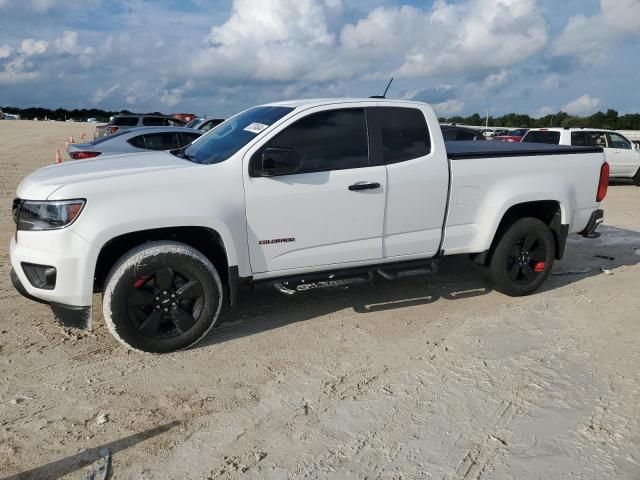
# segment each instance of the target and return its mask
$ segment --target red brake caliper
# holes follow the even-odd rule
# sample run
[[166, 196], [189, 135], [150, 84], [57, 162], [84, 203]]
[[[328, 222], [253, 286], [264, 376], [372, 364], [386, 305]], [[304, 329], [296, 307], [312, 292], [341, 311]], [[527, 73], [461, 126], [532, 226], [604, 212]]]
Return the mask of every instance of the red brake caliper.
[[134, 288], [138, 289], [139, 288], [143, 286], [150, 278], [149, 276], [141, 276], [134, 284]]
[[540, 262], [536, 262], [533, 269], [535, 271], [533, 272], [539, 273], [545, 270], [546, 263], [541, 261]]

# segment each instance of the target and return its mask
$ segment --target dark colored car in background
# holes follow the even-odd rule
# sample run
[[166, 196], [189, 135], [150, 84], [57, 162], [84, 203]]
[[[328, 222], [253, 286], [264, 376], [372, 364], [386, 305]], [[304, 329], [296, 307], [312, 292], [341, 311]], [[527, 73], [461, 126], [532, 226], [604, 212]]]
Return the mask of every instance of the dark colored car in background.
[[445, 141], [486, 141], [486, 139], [481, 131], [472, 128], [453, 125], [440, 124], [440, 126]]

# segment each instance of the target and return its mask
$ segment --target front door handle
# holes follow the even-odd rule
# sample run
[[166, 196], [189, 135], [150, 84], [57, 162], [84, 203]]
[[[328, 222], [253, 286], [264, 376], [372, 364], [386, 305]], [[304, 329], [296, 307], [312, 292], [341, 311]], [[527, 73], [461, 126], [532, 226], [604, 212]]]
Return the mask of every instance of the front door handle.
[[374, 182], [364, 182], [360, 183], [356, 183], [347, 187], [351, 191], [357, 191], [380, 188], [380, 183]]

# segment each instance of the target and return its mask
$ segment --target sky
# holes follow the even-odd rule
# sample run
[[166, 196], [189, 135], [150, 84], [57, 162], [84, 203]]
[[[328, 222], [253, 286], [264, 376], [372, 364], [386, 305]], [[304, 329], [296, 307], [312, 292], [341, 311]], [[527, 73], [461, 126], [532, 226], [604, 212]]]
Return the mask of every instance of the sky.
[[178, 112], [227, 116], [256, 104], [296, 98], [359, 97], [381, 94], [390, 77], [395, 78], [387, 97], [430, 102], [440, 116], [485, 114], [488, 104], [493, 115], [515, 112], [539, 116], [562, 110], [579, 116], [614, 107], [622, 114], [640, 112], [640, 0], [143, 0], [0, 0], [0, 105], [22, 107], [101, 108], [111, 110]]

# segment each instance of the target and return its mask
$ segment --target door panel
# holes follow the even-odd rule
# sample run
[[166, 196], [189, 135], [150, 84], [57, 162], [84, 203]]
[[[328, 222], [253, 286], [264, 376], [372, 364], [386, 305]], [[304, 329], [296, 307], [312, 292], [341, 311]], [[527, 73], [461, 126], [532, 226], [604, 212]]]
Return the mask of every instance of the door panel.
[[610, 164], [612, 176], [633, 177], [640, 166], [640, 154], [633, 150], [631, 142], [617, 133], [608, 132], [607, 135], [608, 148], [606, 148], [607, 157], [607, 161], [611, 160]]
[[[385, 170], [383, 166], [310, 173], [268, 178], [250, 178], [246, 184], [248, 240], [252, 271], [256, 273], [349, 262], [380, 259], [382, 255], [382, 231], [386, 185]], [[350, 186], [360, 182], [376, 182], [380, 184], [380, 188], [358, 191], [348, 190]]]
[[[384, 165], [372, 165], [366, 117], [364, 108], [329, 109], [307, 114], [281, 130], [252, 153], [245, 178], [246, 212], [250, 261], [253, 273], [261, 273], [359, 261], [378, 260], [382, 258], [382, 241], [386, 188], [386, 171]], [[260, 175], [277, 175], [278, 170], [273, 168], [272, 151], [287, 151], [290, 159], [297, 162], [296, 173], [265, 177]], [[364, 183], [375, 188], [361, 189]]]
[[[387, 197], [383, 236], [383, 257], [390, 257], [412, 255], [432, 256], [437, 252], [440, 244], [448, 194], [449, 177], [448, 164], [443, 144], [432, 145], [431, 137], [423, 111], [417, 108], [387, 107], [379, 106], [375, 118], [379, 133], [379, 145], [387, 170]], [[432, 124], [438, 125], [435, 115], [432, 119]]]

